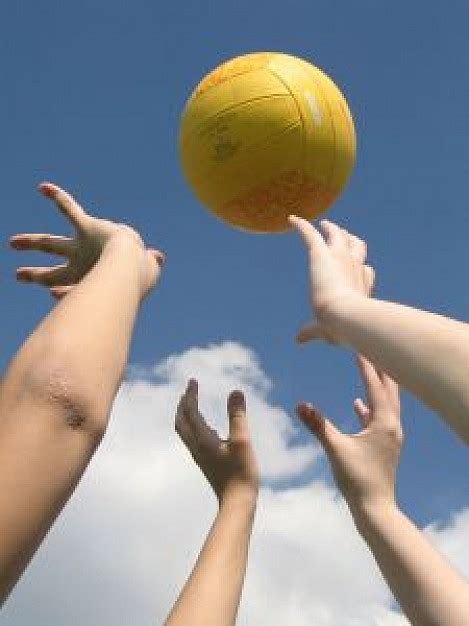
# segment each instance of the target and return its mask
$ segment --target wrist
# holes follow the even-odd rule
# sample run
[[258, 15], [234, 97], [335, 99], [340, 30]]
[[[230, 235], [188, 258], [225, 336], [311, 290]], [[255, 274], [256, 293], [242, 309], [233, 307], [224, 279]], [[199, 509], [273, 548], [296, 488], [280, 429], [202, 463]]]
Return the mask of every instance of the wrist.
[[248, 511], [252, 511], [256, 508], [258, 496], [258, 487], [251, 485], [237, 485], [233, 486], [228, 486], [222, 493], [219, 499], [219, 508], [242, 509]]
[[133, 250], [135, 254], [144, 252], [145, 248], [141, 241], [129, 228], [116, 228], [107, 238], [103, 245], [103, 253], [111, 253], [124, 248], [129, 250]]
[[380, 500], [372, 500], [348, 505], [358, 532], [364, 538], [369, 535], [370, 531], [382, 520], [392, 517], [399, 513], [399, 509], [395, 500], [389, 499], [382, 499]]
[[315, 308], [316, 317], [318, 321], [330, 337], [332, 337], [335, 343], [343, 344], [347, 343], [347, 337], [344, 329], [350, 317], [353, 310], [362, 302], [368, 298], [360, 293], [349, 291], [327, 299]]
[[102, 258], [110, 261], [115, 269], [120, 264], [128, 270], [134, 267], [135, 275], [135, 285], [137, 285], [140, 298], [141, 300], [145, 296], [148, 290], [148, 278], [147, 274], [148, 268], [147, 263], [147, 254], [144, 245], [138, 240], [136, 236], [124, 229], [117, 229], [109, 238], [104, 245], [102, 253]]

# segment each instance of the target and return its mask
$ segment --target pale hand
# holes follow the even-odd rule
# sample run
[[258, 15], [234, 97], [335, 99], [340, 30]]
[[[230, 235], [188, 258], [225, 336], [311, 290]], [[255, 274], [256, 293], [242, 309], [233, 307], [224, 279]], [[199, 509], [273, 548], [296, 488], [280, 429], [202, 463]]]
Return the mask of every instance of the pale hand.
[[373, 365], [363, 357], [359, 355], [358, 362], [367, 395], [367, 405], [360, 399], [355, 400], [354, 408], [362, 426], [362, 431], [351, 435], [342, 433], [327, 419], [308, 403], [298, 404], [297, 410], [299, 417], [316, 436], [322, 445], [329, 459], [336, 482], [352, 512], [371, 506], [395, 503], [395, 478], [403, 437], [400, 419], [400, 410], [399, 395], [397, 384], [385, 374], [375, 369]]
[[301, 237], [308, 252], [311, 306], [315, 321], [302, 328], [296, 337], [300, 344], [312, 339], [323, 339], [331, 343], [337, 343], [339, 340], [328, 326], [328, 318], [334, 306], [338, 304], [342, 306], [349, 298], [358, 296], [367, 297], [371, 294], [374, 282], [374, 269], [365, 263], [367, 251], [365, 242], [334, 223], [324, 220], [320, 222], [321, 232], [305, 219], [293, 215], [288, 218], [291, 226], [297, 230]]
[[244, 395], [239, 391], [232, 391], [228, 398], [227, 407], [229, 419], [229, 436], [227, 440], [221, 439], [216, 431], [208, 426], [199, 410], [198, 403], [198, 383], [194, 380], [190, 380], [187, 387], [178, 404], [175, 421], [175, 429], [212, 487], [220, 504], [229, 494], [242, 492], [255, 498], [257, 495], [259, 479], [257, 464], [249, 436]]
[[133, 242], [142, 253], [142, 297], [157, 283], [165, 256], [158, 250], [146, 249], [140, 235], [129, 226], [90, 216], [66, 191], [51, 183], [42, 183], [39, 188], [43, 195], [53, 200], [62, 213], [75, 229], [77, 235], [73, 238], [48, 234], [18, 234], [10, 238], [10, 245], [17, 250], [35, 250], [65, 257], [68, 262], [52, 267], [20, 267], [17, 271], [18, 280], [38, 283], [49, 288], [53, 296], [60, 298], [69, 292], [89, 271], [97, 262], [106, 244], [113, 238], [125, 237]]

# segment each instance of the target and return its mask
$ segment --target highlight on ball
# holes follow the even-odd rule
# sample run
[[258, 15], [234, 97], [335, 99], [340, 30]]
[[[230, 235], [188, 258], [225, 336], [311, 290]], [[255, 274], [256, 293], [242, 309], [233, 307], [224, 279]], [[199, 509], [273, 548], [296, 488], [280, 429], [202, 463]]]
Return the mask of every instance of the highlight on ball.
[[286, 218], [292, 213], [310, 220], [324, 212], [340, 194], [349, 177], [355, 161], [356, 145], [354, 125], [346, 100], [336, 85], [325, 73], [305, 60], [283, 53], [259, 52], [236, 57], [222, 64], [203, 78], [187, 101], [181, 119], [179, 137], [179, 154], [183, 172], [197, 199], [217, 216], [230, 225], [251, 232], [281, 232], [290, 229]]

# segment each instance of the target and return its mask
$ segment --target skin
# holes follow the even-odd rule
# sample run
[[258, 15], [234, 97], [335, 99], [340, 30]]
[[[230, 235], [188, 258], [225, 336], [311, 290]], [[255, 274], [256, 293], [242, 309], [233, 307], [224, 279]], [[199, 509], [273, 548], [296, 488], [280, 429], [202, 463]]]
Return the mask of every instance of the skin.
[[297, 338], [300, 344], [315, 338], [350, 347], [362, 354], [441, 416], [465, 443], [469, 443], [469, 325], [442, 316], [401, 305], [371, 298], [365, 286], [372, 283], [373, 269], [365, 265], [366, 243], [329, 221], [321, 221], [321, 232], [303, 218], [290, 216], [290, 223], [299, 233], [305, 245], [308, 257], [312, 308], [315, 320], [300, 331]]
[[50, 268], [24, 267], [17, 269], [18, 280], [37, 283], [48, 287], [60, 301], [26, 340], [12, 359], [2, 380], [0, 390], [0, 601], [4, 601], [73, 491], [105, 432], [114, 398], [120, 384], [126, 362], [132, 330], [141, 301], [157, 283], [164, 257], [159, 251], [146, 249], [140, 236], [130, 227], [95, 218], [87, 214], [71, 196], [53, 184], [43, 183], [39, 190], [54, 202], [76, 230], [75, 238], [53, 236], [48, 234], [22, 234], [10, 238], [11, 247], [20, 250], [37, 250], [66, 257], [68, 263]]
[[229, 420], [229, 438], [223, 441], [215, 431], [208, 426], [198, 408], [198, 396], [197, 381], [191, 380], [178, 405], [176, 416], [176, 430], [215, 493], [219, 504], [218, 512], [192, 572], [166, 621], [164, 626], [231, 626], [235, 624], [245, 573], [250, 539], [256, 506], [259, 480], [257, 465], [249, 436], [244, 395], [239, 391], [233, 391], [228, 398], [227, 409]]
[[315, 408], [305, 402], [297, 406], [298, 415], [319, 440], [328, 456], [336, 482], [348, 505], [358, 530], [370, 548], [384, 577], [407, 617], [414, 626], [463, 626], [469, 623], [469, 586], [428, 542], [423, 535], [398, 507], [395, 498], [395, 477], [403, 438], [400, 420], [398, 389], [395, 382], [360, 356], [358, 362], [367, 395], [367, 404], [360, 399], [355, 400], [354, 407], [362, 427], [358, 433], [350, 435], [341, 432]]

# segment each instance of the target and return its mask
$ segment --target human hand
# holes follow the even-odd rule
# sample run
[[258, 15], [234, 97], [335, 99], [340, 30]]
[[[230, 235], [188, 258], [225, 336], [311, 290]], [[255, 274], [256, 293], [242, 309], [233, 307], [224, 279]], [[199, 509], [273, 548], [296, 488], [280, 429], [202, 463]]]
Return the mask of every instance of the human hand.
[[364, 507], [395, 503], [395, 476], [403, 437], [400, 420], [400, 409], [398, 385], [384, 373], [378, 370], [362, 356], [357, 356], [358, 364], [367, 395], [367, 405], [360, 399], [354, 400], [354, 408], [362, 426], [362, 431], [351, 435], [342, 433], [327, 419], [308, 403], [300, 403], [297, 407], [297, 412], [300, 418], [316, 436], [322, 445], [329, 459], [336, 482], [353, 513], [361, 511]]
[[17, 250], [35, 250], [66, 257], [69, 262], [52, 267], [20, 267], [17, 271], [17, 278], [22, 281], [35, 282], [48, 287], [53, 295], [58, 298], [63, 296], [89, 272], [99, 259], [107, 243], [118, 238], [125, 238], [135, 245], [136, 251], [141, 255], [142, 297], [157, 283], [165, 256], [158, 250], [146, 249], [140, 235], [129, 226], [94, 217], [86, 213], [73, 197], [56, 185], [49, 183], [42, 183], [39, 188], [43, 195], [53, 200], [62, 213], [75, 229], [76, 233], [75, 238], [44, 234], [20, 234], [10, 237], [10, 245]]
[[215, 492], [220, 505], [230, 494], [241, 493], [253, 499], [257, 497], [259, 478], [257, 464], [250, 440], [247, 421], [245, 399], [241, 391], [232, 391], [228, 397], [227, 408], [229, 419], [229, 436], [227, 440], [222, 440], [214, 429], [208, 426], [198, 408], [198, 383], [192, 378], [178, 404], [175, 421], [176, 431]]
[[345, 306], [350, 297], [370, 296], [374, 282], [374, 269], [365, 264], [367, 249], [365, 242], [330, 221], [324, 220], [320, 222], [321, 232], [305, 219], [295, 216], [289, 216], [289, 222], [299, 233], [307, 249], [309, 265], [311, 304], [315, 321], [302, 328], [296, 338], [301, 344], [312, 339], [323, 339], [331, 343], [337, 343], [340, 339], [329, 325], [330, 316], [336, 306]]

